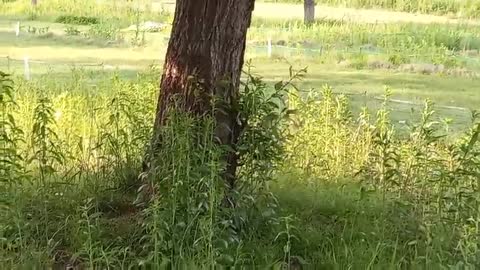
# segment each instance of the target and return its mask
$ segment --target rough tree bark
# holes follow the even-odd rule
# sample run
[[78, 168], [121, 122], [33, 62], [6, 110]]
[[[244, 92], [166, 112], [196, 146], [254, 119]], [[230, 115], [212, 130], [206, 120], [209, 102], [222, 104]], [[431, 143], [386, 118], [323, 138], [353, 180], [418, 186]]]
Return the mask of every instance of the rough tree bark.
[[304, 0], [304, 21], [306, 25], [313, 23], [315, 20], [315, 0]]
[[[177, 0], [171, 37], [168, 45], [161, 83], [154, 130], [158, 131], [166, 122], [169, 110], [176, 101], [175, 105], [180, 104], [180, 109], [198, 116], [212, 112], [212, 99], [215, 99], [216, 137], [220, 143], [234, 147], [237, 142], [241, 127], [237, 120], [236, 104], [238, 97], [238, 91], [246, 44], [246, 34], [251, 22], [254, 0]], [[237, 158], [235, 153], [229, 153], [224, 157], [227, 165], [224, 175], [226, 182], [232, 189], [235, 185], [235, 175], [237, 167]], [[158, 136], [155, 132], [153, 140], [154, 147], [162, 147], [157, 145]]]

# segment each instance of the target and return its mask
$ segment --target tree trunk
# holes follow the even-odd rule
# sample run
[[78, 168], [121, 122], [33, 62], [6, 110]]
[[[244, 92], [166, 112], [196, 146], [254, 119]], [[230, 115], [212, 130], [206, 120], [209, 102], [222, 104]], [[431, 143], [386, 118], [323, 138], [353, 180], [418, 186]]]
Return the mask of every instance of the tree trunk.
[[38, 5], [37, 4], [37, 0], [31, 0], [31, 4], [34, 6]]
[[315, 19], [315, 0], [304, 0], [304, 23], [308, 25], [314, 23]]
[[[171, 37], [168, 45], [161, 83], [154, 130], [153, 147], [161, 147], [161, 141], [158, 137], [158, 130], [164, 125], [167, 118], [169, 109], [175, 104], [175, 108], [200, 116], [212, 112], [212, 99], [215, 98], [215, 112], [216, 126], [215, 135], [220, 143], [234, 147], [237, 142], [241, 127], [236, 121], [238, 113], [235, 106], [238, 99], [238, 91], [246, 43], [247, 30], [250, 25], [252, 13], [254, 6], [254, 0], [177, 0]], [[227, 165], [224, 175], [226, 181], [230, 188], [234, 188], [237, 163], [237, 155], [232, 152], [224, 157]]]

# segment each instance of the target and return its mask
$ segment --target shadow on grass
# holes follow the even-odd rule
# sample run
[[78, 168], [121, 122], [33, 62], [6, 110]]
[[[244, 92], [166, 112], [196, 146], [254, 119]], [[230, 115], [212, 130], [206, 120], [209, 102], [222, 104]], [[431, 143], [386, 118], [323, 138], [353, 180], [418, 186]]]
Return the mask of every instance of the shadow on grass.
[[371, 269], [374, 265], [374, 269], [392, 269], [393, 265], [401, 268], [415, 264], [418, 249], [407, 244], [422, 237], [420, 222], [411, 207], [401, 207], [392, 200], [383, 201], [380, 194], [373, 194], [362, 198], [360, 186], [351, 181], [340, 183], [318, 183], [313, 185], [293, 179], [281, 179], [274, 189], [274, 193], [278, 196], [283, 215], [287, 216], [292, 215], [295, 219], [294, 225], [295, 229], [290, 232], [298, 237], [299, 241], [293, 241], [292, 248], [292, 255], [300, 256], [307, 260], [310, 265], [324, 269]]

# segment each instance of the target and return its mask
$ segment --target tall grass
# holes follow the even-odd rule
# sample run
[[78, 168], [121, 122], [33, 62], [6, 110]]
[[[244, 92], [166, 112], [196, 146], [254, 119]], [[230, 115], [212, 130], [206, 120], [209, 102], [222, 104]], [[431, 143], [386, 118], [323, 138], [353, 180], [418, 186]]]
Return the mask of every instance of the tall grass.
[[432, 119], [435, 113], [432, 102], [426, 101], [421, 119], [410, 123], [410, 133], [405, 137], [397, 133], [390, 120], [389, 97], [388, 91], [382, 108], [373, 117], [364, 111], [357, 119], [351, 117], [346, 97], [332, 95], [331, 90], [327, 87], [320, 96], [314, 92], [303, 99], [294, 94], [291, 98], [292, 104], [298, 112], [292, 136], [287, 147], [287, 168], [296, 167], [304, 177], [307, 185], [317, 184], [317, 181], [338, 181], [342, 179], [356, 179], [361, 187], [360, 198], [369, 197], [371, 193], [379, 195], [383, 204], [393, 203], [397, 206], [396, 214], [406, 211], [411, 219], [418, 223], [407, 244], [418, 254], [414, 261], [410, 261], [405, 265], [456, 265], [460, 260], [465, 267], [477, 268], [478, 263], [477, 221], [479, 203], [477, 199], [480, 155], [479, 148], [480, 125], [477, 112], [472, 112], [472, 126], [459, 140], [448, 139], [442, 124]]
[[[88, 79], [87, 73], [73, 69], [70, 79], [59, 81], [51, 80], [48, 74], [42, 80], [28, 82], [2, 73], [1, 104], [2, 119], [0, 132], [2, 157], [0, 170], [2, 194], [5, 206], [2, 210], [2, 262], [7, 267], [37, 265], [80, 265], [91, 268], [139, 265], [182, 267], [186, 265], [231, 265], [239, 262], [236, 257], [244, 239], [256, 231], [250, 225], [259, 226], [268, 218], [256, 217], [258, 213], [273, 206], [259, 202], [274, 202], [266, 188], [273, 175], [283, 139], [280, 131], [286, 114], [278, 109], [287, 83], [277, 87], [273, 94], [265, 93], [266, 85], [252, 75], [245, 83], [244, 94], [239, 104], [243, 109], [239, 117], [245, 124], [238, 150], [242, 164], [234, 197], [235, 208], [225, 207], [226, 188], [221, 176], [225, 165], [221, 159], [226, 150], [215, 144], [213, 116], [197, 119], [180, 112], [171, 114], [167, 125], [161, 130], [162, 146], [156, 154], [155, 162], [146, 179], [140, 180], [141, 163], [151, 137], [159, 73], [155, 68], [131, 81], [122, 80], [116, 74], [96, 82]], [[145, 187], [144, 183], [151, 187], [150, 202], [138, 197], [137, 191]]]
[[[350, 0], [346, 1], [342, 0], [317, 0], [316, 4], [324, 4], [334, 6], [342, 6], [356, 8], [380, 8], [413, 13], [418, 12], [427, 14], [450, 15], [467, 18], [478, 18], [480, 15], [480, 5], [477, 1], [469, 0]], [[301, 0], [271, 0], [270, 2], [303, 3]]]
[[[321, 60], [340, 61], [344, 58], [351, 59], [359, 56], [383, 58], [394, 65], [409, 63], [420, 63], [424, 62], [444, 65], [448, 68], [462, 66], [472, 67], [477, 65], [475, 58], [468, 57], [470, 53], [477, 54], [480, 47], [480, 33], [476, 27], [467, 25], [430, 24], [426, 25], [407, 23], [391, 24], [375, 23], [361, 23], [350, 21], [330, 20], [322, 19], [310, 26], [305, 26], [302, 21], [295, 20], [289, 21], [283, 21], [255, 19], [253, 25], [248, 34], [248, 38], [253, 45], [267, 46], [267, 40], [271, 39], [274, 45], [279, 45], [278, 51], [282, 51], [286, 58], [290, 58], [300, 55]], [[285, 46], [290, 48], [281, 50]]]
[[[290, 78], [271, 86], [247, 72], [241, 92], [239, 120], [246, 125], [236, 150], [241, 158], [234, 207], [225, 207], [225, 186], [221, 178], [224, 149], [215, 144], [213, 117], [195, 118], [176, 111], [161, 131], [162, 144], [152, 170], [141, 183], [138, 178], [143, 157], [151, 135], [159, 73], [155, 68], [129, 81], [114, 75], [92, 81], [84, 71], [72, 70], [70, 78], [58, 80], [51, 74], [37, 81], [27, 81], [2, 74], [0, 87], [0, 152], [0, 172], [2, 201], [0, 228], [0, 263], [7, 268], [21, 267], [74, 266], [91, 268], [166, 267], [225, 267], [256, 266], [293, 268], [303, 265], [332, 268], [428, 268], [464, 266], [478, 268], [478, 223], [480, 203], [477, 199], [480, 162], [479, 147], [480, 129], [476, 113], [472, 113], [472, 128], [459, 138], [449, 137], [445, 127], [434, 121], [434, 105], [427, 101], [420, 119], [411, 119], [408, 133], [399, 133], [390, 120], [389, 95], [387, 91], [383, 107], [373, 116], [366, 109], [359, 115], [352, 114], [347, 96], [336, 96], [330, 88], [305, 93], [293, 83], [304, 77], [303, 71], [290, 70]], [[152, 196], [147, 200], [137, 196], [147, 182]]]
[[139, 11], [141, 11], [146, 20], [157, 20], [162, 21], [169, 17], [168, 11], [156, 11], [152, 10], [150, 1], [139, 1], [134, 4], [130, 4], [125, 1], [105, 1], [87, 0], [83, 1], [67, 0], [46, 0], [41, 2], [35, 7], [31, 6], [31, 1], [25, 0], [18, 0], [4, 3], [0, 7], [0, 11], [3, 16], [22, 18], [33, 20], [35, 19], [39, 20], [54, 21], [60, 17], [65, 15], [83, 17], [96, 18], [115, 22], [123, 26], [133, 24]]

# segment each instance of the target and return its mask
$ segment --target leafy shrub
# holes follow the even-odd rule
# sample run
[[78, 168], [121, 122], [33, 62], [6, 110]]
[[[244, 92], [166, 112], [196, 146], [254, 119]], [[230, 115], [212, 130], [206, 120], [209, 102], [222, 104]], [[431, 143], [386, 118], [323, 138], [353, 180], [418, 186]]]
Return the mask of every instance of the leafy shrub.
[[16, 108], [17, 104], [15, 103], [13, 89], [13, 81], [7, 73], [0, 72], [0, 157], [0, 182], [11, 184], [19, 179], [21, 175], [23, 160], [18, 148], [23, 141], [23, 131], [18, 126], [11, 112], [11, 110]]
[[351, 55], [350, 64], [350, 66], [356, 69], [362, 69], [366, 67], [367, 67], [368, 61], [368, 55], [365, 54], [360, 52], [361, 53], [355, 53]]
[[96, 24], [92, 25], [87, 34], [89, 37], [94, 38], [98, 38], [113, 41], [117, 41], [122, 39], [122, 36], [118, 27], [112, 23], [104, 22], [106, 23]]
[[410, 60], [408, 56], [404, 54], [400, 53], [394, 53], [396, 54], [392, 54], [388, 57], [388, 61], [392, 64], [398, 66], [396, 65], [406, 64], [410, 62]]
[[81, 25], [88, 25], [97, 24], [99, 23], [99, 19], [95, 17], [78, 16], [72, 15], [64, 15], [57, 17], [55, 20], [56, 23], [70, 24]]

